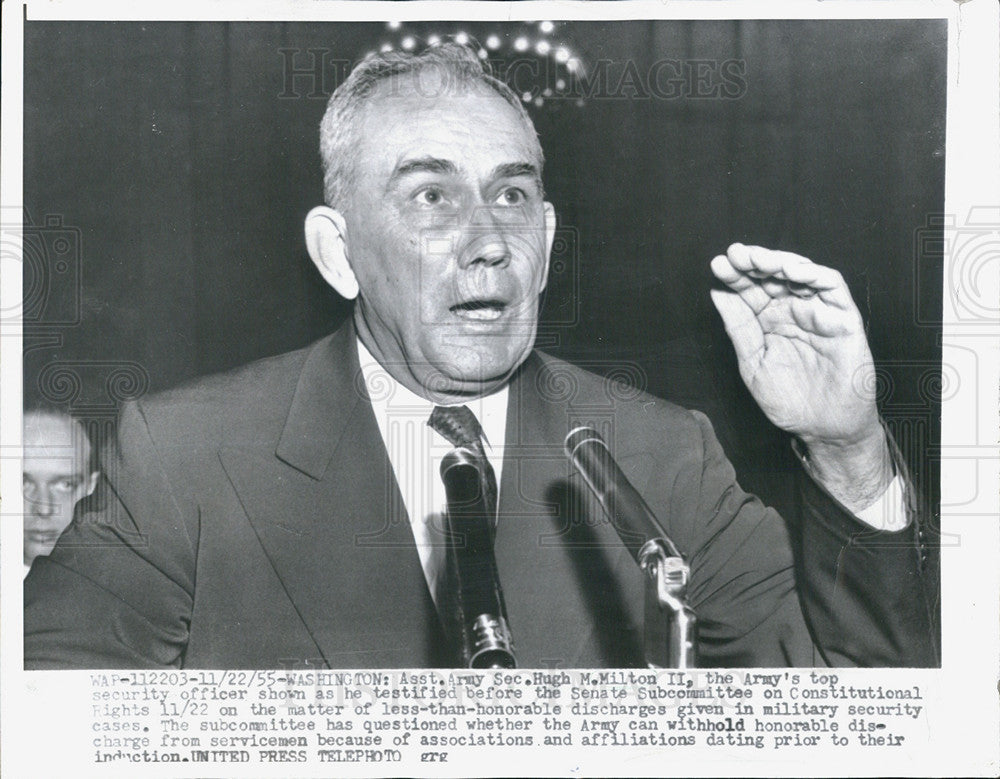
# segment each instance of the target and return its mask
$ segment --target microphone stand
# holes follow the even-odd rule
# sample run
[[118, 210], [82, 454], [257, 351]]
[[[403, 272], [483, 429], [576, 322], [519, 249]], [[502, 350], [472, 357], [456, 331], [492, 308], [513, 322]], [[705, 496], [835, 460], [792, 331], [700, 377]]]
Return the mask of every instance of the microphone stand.
[[648, 668], [693, 668], [697, 666], [697, 618], [685, 600], [691, 571], [680, 552], [663, 530], [646, 502], [630, 483], [617, 465], [600, 434], [590, 427], [572, 429], [565, 441], [566, 453], [588, 485], [616, 530], [642, 571], [645, 578], [644, 655]]
[[697, 667], [696, 640], [697, 619], [685, 600], [690, 573], [689, 567], [679, 553], [671, 553], [672, 543], [666, 535], [647, 541], [640, 550], [638, 561], [645, 577], [644, 656], [648, 667], [685, 669]]

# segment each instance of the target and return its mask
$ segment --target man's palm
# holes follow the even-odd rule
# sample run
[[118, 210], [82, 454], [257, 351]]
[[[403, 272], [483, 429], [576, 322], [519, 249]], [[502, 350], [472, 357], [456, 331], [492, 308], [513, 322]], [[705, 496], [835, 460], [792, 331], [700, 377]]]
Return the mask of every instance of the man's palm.
[[729, 289], [712, 291], [712, 297], [736, 350], [741, 375], [756, 401], [774, 424], [808, 443], [814, 441], [850, 445], [878, 426], [874, 395], [874, 369], [861, 318], [840, 273], [795, 254], [736, 244], [712, 261], [712, 271]]

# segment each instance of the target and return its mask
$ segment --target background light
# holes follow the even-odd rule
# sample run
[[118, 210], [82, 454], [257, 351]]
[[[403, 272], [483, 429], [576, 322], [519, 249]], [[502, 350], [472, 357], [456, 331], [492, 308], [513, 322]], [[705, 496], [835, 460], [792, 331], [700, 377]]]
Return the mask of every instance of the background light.
[[500, 73], [515, 60], [522, 57], [539, 58], [543, 66], [532, 82], [520, 85], [520, 98], [529, 109], [560, 110], [562, 106], [572, 105], [583, 106], [586, 102], [572, 94], [572, 84], [579, 79], [586, 78], [586, 64], [574, 50], [574, 42], [571, 38], [553, 39], [546, 37], [555, 32], [558, 23], [551, 21], [525, 21], [512, 28], [491, 24], [438, 22], [431, 23], [386, 21], [386, 27], [392, 31], [380, 45], [379, 51], [386, 53], [396, 51], [415, 52], [438, 46], [447, 41], [470, 48], [480, 60], [500, 63]]

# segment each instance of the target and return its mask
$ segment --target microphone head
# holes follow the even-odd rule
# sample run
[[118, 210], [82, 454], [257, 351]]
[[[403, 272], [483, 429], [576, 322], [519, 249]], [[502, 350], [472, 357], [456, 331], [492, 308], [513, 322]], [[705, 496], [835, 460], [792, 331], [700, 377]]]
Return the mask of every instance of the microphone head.
[[571, 459], [573, 459], [576, 451], [581, 445], [589, 441], [597, 443], [606, 448], [606, 444], [600, 433], [592, 427], [588, 426], [583, 426], [572, 429], [566, 436], [564, 443], [565, 454]]
[[454, 467], [465, 466], [477, 468], [477, 462], [476, 455], [469, 449], [465, 447], [457, 447], [448, 453], [442, 460], [440, 467], [440, 472], [442, 479], [447, 479], [447, 475]]

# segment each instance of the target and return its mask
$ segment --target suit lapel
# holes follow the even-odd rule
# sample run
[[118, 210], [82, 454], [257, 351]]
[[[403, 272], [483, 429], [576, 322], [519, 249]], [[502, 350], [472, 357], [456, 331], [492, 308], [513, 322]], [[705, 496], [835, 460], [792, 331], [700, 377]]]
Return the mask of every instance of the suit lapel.
[[404, 507], [360, 374], [353, 329], [349, 324], [315, 347], [305, 363], [279, 443], [274, 451], [223, 450], [219, 456], [261, 543], [294, 608], [312, 636], [328, 667], [422, 666], [436, 663], [437, 622]]
[[[540, 357], [533, 353], [512, 382], [508, 411], [496, 555], [519, 665], [531, 667], [568, 667], [625, 666], [641, 664], [642, 587], [639, 572], [597, 504], [562, 452], [563, 438], [574, 425], [595, 424], [593, 403], [575, 407], [570, 399], [558, 399], [538, 390], [555, 385]], [[622, 458], [623, 468], [641, 478], [633, 467], [636, 458]], [[596, 412], [612, 414], [614, 407]]]

